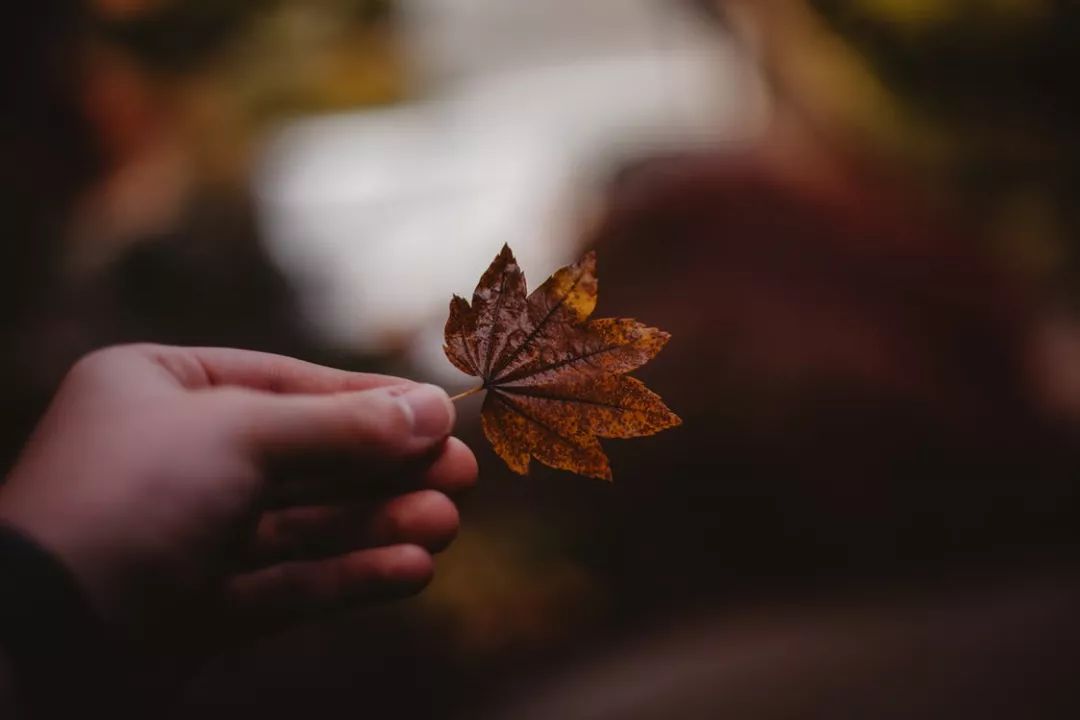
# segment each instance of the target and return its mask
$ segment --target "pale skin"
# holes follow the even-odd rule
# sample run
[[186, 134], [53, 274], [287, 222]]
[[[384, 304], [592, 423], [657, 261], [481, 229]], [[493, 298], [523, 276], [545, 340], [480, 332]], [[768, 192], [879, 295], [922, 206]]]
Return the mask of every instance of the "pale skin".
[[122, 625], [166, 627], [176, 614], [188, 628], [205, 614], [206, 627], [269, 627], [311, 610], [334, 609], [420, 591], [433, 576], [432, 555], [454, 539], [459, 516], [450, 496], [474, 484], [478, 466], [467, 446], [451, 436], [455, 410], [443, 390], [393, 377], [345, 372], [284, 357], [238, 350], [134, 345], [105, 349], [87, 356], [71, 370], [0, 493], [0, 519], [39, 543], [67, 566], [101, 616]]

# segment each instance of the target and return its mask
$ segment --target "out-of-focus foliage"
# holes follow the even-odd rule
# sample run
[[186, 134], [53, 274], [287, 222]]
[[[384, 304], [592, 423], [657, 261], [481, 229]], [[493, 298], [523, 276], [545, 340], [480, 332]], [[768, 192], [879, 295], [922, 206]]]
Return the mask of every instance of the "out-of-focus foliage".
[[771, 68], [783, 94], [836, 143], [912, 171], [934, 201], [952, 203], [981, 225], [993, 250], [1020, 272], [1060, 288], [1073, 285], [1080, 263], [1080, 182], [1080, 140], [1074, 131], [1080, 116], [1080, 87], [1074, 72], [1080, 65], [1080, 5], [1069, 1], [1039, 0], [782, 0], [762, 3], [730, 1], [730, 9], [754, 18]]
[[558, 528], [545, 527], [545, 519], [526, 513], [488, 512], [481, 518], [477, 512], [448, 552], [440, 560], [439, 579], [420, 599], [425, 615], [441, 627], [460, 662], [472, 664], [496, 661], [515, 652], [529, 654], [573, 641], [574, 633], [596, 621], [605, 609], [607, 598], [599, 580], [560, 536]]
[[[82, 276], [96, 274], [148, 238], [175, 231], [200, 198], [226, 206], [214, 212], [248, 216], [249, 181], [264, 129], [290, 116], [382, 104], [400, 99], [406, 88], [392, 4], [383, 0], [191, 0], [95, 0], [82, 33], [84, 74], [79, 100], [94, 141], [101, 150], [102, 172], [75, 208], [72, 237], [66, 240], [69, 267]], [[221, 224], [206, 231], [223, 235]]]
[[392, 0], [204, 0], [119, 3], [116, 8], [101, 0], [98, 27], [102, 41], [127, 53], [142, 70], [159, 80], [199, 77], [224, 87], [234, 102], [258, 119], [274, 119], [283, 114], [347, 108], [400, 100], [405, 88], [403, 66], [394, 33], [394, 6]]

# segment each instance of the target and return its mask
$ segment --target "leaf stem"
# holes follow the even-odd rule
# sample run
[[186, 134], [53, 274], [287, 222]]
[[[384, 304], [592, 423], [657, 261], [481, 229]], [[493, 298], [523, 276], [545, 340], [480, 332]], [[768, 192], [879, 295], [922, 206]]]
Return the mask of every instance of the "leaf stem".
[[452, 397], [449, 399], [453, 402], [455, 402], [482, 391], [485, 389], [483, 385], [481, 385], [459, 394]]

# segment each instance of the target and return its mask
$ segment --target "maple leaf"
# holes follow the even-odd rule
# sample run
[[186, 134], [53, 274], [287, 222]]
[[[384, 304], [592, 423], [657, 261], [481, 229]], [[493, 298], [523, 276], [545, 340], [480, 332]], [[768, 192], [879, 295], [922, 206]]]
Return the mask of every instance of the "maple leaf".
[[478, 390], [488, 390], [482, 409], [482, 427], [495, 452], [517, 473], [526, 474], [532, 458], [552, 467], [610, 481], [613, 474], [597, 438], [625, 438], [647, 436], [682, 423], [645, 384], [625, 374], [649, 362], [671, 338], [667, 333], [630, 319], [589, 319], [597, 303], [596, 258], [592, 251], [575, 264], [560, 269], [529, 295], [525, 279], [509, 247], [505, 246], [482, 276], [470, 302], [454, 295], [445, 331], [445, 354], [457, 368], [484, 381]]

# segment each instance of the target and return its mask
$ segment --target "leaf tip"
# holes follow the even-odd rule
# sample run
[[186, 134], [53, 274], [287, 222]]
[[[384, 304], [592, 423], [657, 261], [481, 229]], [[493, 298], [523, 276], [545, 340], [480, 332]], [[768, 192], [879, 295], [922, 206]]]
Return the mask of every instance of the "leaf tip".
[[613, 482], [613, 474], [609, 460], [606, 454], [600, 453], [600, 461], [589, 468], [584, 468], [572, 469], [571, 471], [581, 475], [609, 482]]

